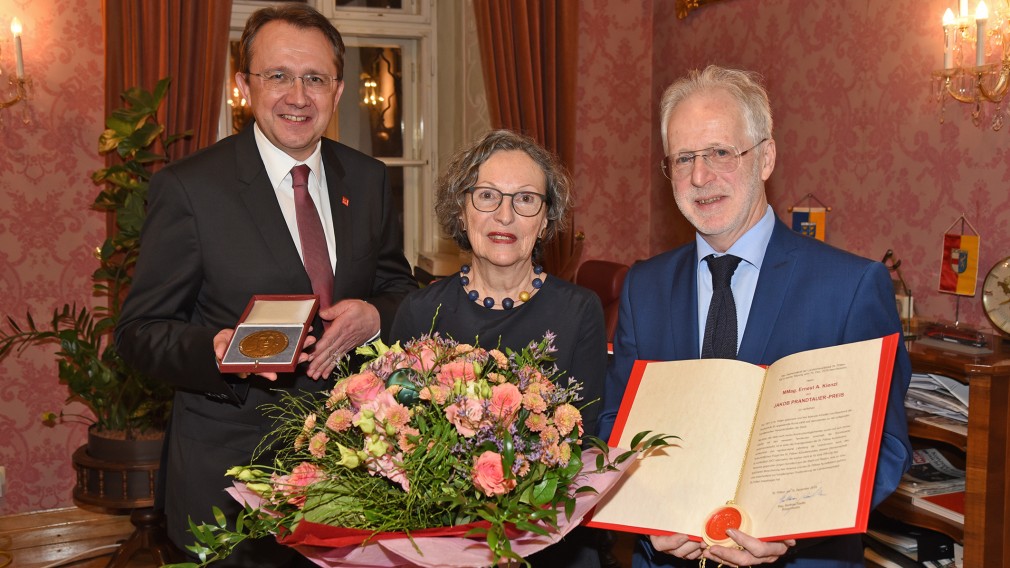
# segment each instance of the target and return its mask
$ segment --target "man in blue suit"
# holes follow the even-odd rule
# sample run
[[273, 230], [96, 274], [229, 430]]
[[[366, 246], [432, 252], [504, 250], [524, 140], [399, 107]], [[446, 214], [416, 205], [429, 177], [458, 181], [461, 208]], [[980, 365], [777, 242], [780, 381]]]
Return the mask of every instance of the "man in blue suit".
[[[756, 364], [768, 364], [797, 352], [881, 337], [901, 331], [889, 275], [883, 264], [861, 258], [792, 232], [775, 216], [767, 201], [764, 184], [775, 167], [776, 150], [768, 95], [754, 74], [712, 66], [674, 82], [665, 92], [661, 105], [661, 134], [667, 156], [662, 168], [672, 183], [676, 204], [697, 232], [695, 241], [633, 266], [625, 279], [614, 343], [614, 361], [608, 372], [603, 411], [600, 418], [600, 436], [608, 439], [635, 360], [694, 360], [711, 349], [704, 339], [709, 312], [713, 299], [712, 269], [719, 273], [717, 258], [732, 255], [729, 305], [736, 309], [728, 356]], [[635, 549], [634, 567], [696, 566], [699, 559], [739, 566], [766, 564], [794, 568], [862, 567], [864, 563], [859, 534], [795, 541], [763, 542], [738, 531], [729, 531], [738, 547], [707, 546], [680, 534], [639, 539]], [[904, 346], [900, 345], [895, 362], [873, 493], [874, 507], [890, 494], [909, 465], [911, 452], [903, 403], [910, 378], [910, 362]], [[725, 294], [716, 302], [725, 310]], [[716, 462], [698, 467], [721, 467]], [[661, 505], [676, 508], [676, 501]]]

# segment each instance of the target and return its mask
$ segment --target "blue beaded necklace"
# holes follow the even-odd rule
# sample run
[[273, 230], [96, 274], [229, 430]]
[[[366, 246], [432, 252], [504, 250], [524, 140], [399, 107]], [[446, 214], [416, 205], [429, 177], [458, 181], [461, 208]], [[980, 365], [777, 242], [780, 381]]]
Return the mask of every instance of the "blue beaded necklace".
[[[536, 290], [540, 289], [543, 285], [543, 281], [540, 276], [543, 272], [542, 266], [538, 265], [534, 265], [534, 272], [535, 276], [531, 283], [532, 288]], [[460, 269], [460, 281], [465, 290], [470, 283], [469, 275], [471, 268], [468, 264], [463, 264]], [[506, 310], [511, 310], [515, 305], [515, 301], [507, 297], [501, 300], [502, 307]], [[480, 300], [480, 293], [476, 290], [469, 290], [466, 295], [470, 301], [477, 302]], [[496, 303], [494, 298], [489, 296], [484, 298], [481, 304], [488, 309], [492, 309]], [[526, 291], [521, 291], [518, 296], [519, 301], [523, 303], [529, 301], [532, 292]]]

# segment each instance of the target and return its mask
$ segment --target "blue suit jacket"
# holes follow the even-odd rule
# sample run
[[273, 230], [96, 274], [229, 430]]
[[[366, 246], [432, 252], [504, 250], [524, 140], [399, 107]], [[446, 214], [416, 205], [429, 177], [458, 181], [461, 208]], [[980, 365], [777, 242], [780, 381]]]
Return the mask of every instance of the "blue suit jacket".
[[[901, 331], [890, 278], [884, 265], [834, 248], [819, 241], [798, 235], [777, 220], [763, 261], [748, 322], [741, 341], [737, 359], [764, 366], [793, 353], [880, 337]], [[621, 297], [618, 325], [614, 340], [614, 358], [608, 371], [599, 435], [605, 439], [609, 437], [634, 360], [678, 360], [699, 358], [696, 271], [696, 246], [694, 242], [635, 265], [628, 271]], [[874, 507], [892, 493], [909, 464], [911, 452], [903, 403], [911, 375], [909, 356], [900, 341], [892, 379], [873, 493]], [[800, 543], [795, 551], [777, 565], [795, 567], [833, 567], [864, 566], [858, 534]], [[647, 545], [636, 550], [635, 566], [680, 566], [672, 556], [656, 553]]]

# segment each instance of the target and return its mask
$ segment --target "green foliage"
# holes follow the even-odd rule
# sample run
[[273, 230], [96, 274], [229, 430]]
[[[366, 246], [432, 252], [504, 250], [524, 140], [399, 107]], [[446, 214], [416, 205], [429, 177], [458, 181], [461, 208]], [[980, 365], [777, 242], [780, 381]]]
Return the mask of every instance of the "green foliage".
[[92, 173], [91, 180], [102, 187], [91, 208], [113, 214], [117, 229], [95, 250], [99, 265], [92, 275], [93, 294], [108, 302], [108, 306], [97, 306], [91, 311], [68, 303], [55, 310], [48, 326], [37, 326], [29, 312], [22, 324], [10, 316], [6, 317], [7, 329], [0, 330], [0, 358], [33, 345], [58, 343], [59, 377], [71, 393], [67, 401], [82, 401], [94, 415], [94, 424], [99, 430], [125, 432], [128, 438], [139, 432], [164, 428], [170, 410], [172, 391], [169, 387], [133, 369], [120, 358], [113, 343], [112, 334], [121, 314], [121, 303], [132, 280], [132, 271], [139, 253], [140, 233], [146, 214], [145, 207], [148, 184], [155, 166], [169, 162], [162, 152], [176, 141], [191, 134], [164, 135], [164, 127], [157, 121], [157, 112], [167, 92], [170, 78], [158, 81], [153, 93], [134, 86], [123, 94], [125, 105], [106, 119], [106, 129], [99, 138], [98, 151], [103, 155], [116, 151], [117, 163]]
[[[496, 564], [503, 561], [525, 562], [512, 548], [510, 536], [516, 530], [545, 535], [558, 528], [560, 512], [571, 518], [578, 493], [596, 492], [587, 479], [582, 444], [602, 451], [595, 461], [595, 472], [613, 471], [630, 457], [664, 447], [672, 437], [645, 432], [636, 436], [632, 450], [613, 456], [602, 439], [581, 435], [569, 420], [579, 386], [558, 386], [550, 356], [554, 349], [549, 337], [519, 352], [506, 349], [506, 354], [445, 340], [435, 335], [388, 347], [379, 342], [357, 349], [370, 360], [354, 375], [345, 367], [333, 391], [303, 394], [282, 392], [277, 403], [261, 407], [276, 427], [261, 443], [255, 462], [272, 466], [237, 466], [226, 472], [256, 496], [232, 529], [222, 521], [191, 527], [197, 542], [188, 547], [204, 565], [227, 556], [239, 541], [256, 536], [294, 533], [302, 521], [365, 531], [372, 534], [398, 532], [410, 535], [422, 529], [478, 524], [466, 536], [484, 538]], [[499, 454], [505, 492], [484, 492], [476, 479], [476, 459], [487, 452]], [[478, 424], [463, 425], [450, 417], [449, 407], [479, 401], [484, 406]], [[513, 385], [525, 402], [511, 406], [506, 395], [498, 399], [498, 410], [492, 410], [496, 387], [505, 392]], [[409, 410], [394, 402], [408, 385], [421, 398], [407, 397]], [[397, 472], [410, 481], [407, 489]]]

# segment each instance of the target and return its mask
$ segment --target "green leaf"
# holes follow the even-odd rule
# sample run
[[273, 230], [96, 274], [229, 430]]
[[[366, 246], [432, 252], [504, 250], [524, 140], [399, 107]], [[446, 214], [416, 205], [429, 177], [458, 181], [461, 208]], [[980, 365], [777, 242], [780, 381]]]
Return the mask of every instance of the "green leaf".
[[221, 509], [216, 506], [212, 506], [212, 513], [217, 524], [223, 529], [227, 527], [227, 519]]
[[534, 506], [543, 506], [551, 502], [557, 492], [558, 488], [557, 478], [553, 476], [548, 476], [539, 483], [534, 486], [531, 501]]

